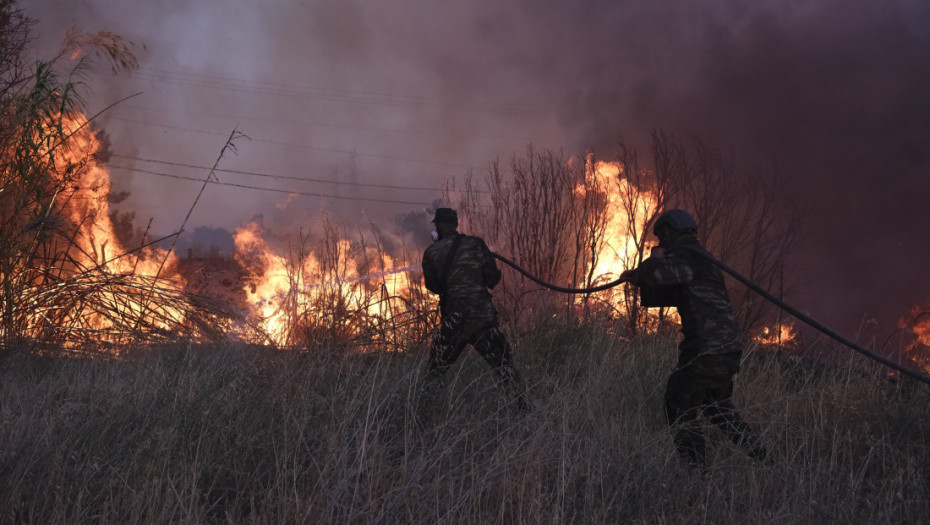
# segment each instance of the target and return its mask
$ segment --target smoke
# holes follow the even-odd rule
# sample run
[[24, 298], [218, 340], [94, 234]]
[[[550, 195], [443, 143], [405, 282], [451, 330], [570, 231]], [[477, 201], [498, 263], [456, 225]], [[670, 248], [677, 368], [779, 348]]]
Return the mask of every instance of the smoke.
[[[586, 0], [581, 2], [480, 0], [448, 6], [429, 2], [320, 1], [294, 2], [108, 2], [104, 0], [73, 0], [64, 7], [53, 0], [33, 0], [25, 9], [40, 22], [39, 48], [51, 46], [67, 26], [111, 30], [146, 46], [138, 73], [93, 86], [97, 108], [137, 90], [145, 92], [102, 117], [115, 151], [114, 186], [133, 193], [129, 202], [141, 220], [151, 216], [167, 231], [186, 214], [198, 186], [138, 170], [204, 178], [202, 169], [154, 164], [142, 159], [161, 159], [191, 166], [211, 165], [230, 130], [237, 126], [252, 139], [238, 142], [238, 155], [222, 159], [221, 167], [260, 175], [218, 173], [223, 182], [291, 191], [293, 195], [232, 186], [210, 186], [191, 219], [197, 225], [232, 228], [261, 212], [272, 229], [301, 224], [326, 211], [355, 220], [383, 222], [430, 206], [440, 180], [482, 170], [491, 160], [521, 153], [527, 144], [575, 152], [591, 146], [608, 158], [618, 138], [641, 145], [652, 128], [700, 138], [711, 145], [732, 150], [742, 165], [775, 165], [797, 204], [807, 211], [793, 301], [814, 316], [847, 332], [873, 316], [886, 334], [907, 307], [930, 300], [924, 277], [930, 252], [930, 167], [930, 6], [917, 0], [853, 0], [724, 2]], [[338, 181], [342, 184], [275, 179], [271, 175]]]

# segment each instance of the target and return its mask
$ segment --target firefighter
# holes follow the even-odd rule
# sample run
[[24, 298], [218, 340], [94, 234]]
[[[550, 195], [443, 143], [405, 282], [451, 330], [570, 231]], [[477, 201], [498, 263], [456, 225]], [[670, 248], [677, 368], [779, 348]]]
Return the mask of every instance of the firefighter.
[[680, 456], [689, 464], [706, 469], [706, 445], [699, 421], [702, 415], [723, 430], [732, 441], [744, 449], [750, 457], [768, 463], [768, 453], [739, 414], [732, 401], [734, 375], [738, 372], [745, 339], [732, 309], [722, 272], [702, 253], [709, 256], [697, 239], [698, 226], [692, 216], [684, 210], [674, 209], [662, 213], [657, 219], [653, 231], [660, 243], [639, 267], [623, 272], [622, 277], [639, 287], [643, 307], [677, 307], [683, 338], [678, 346], [679, 354], [677, 364], [668, 380], [665, 395], [665, 409], [668, 422], [674, 429], [674, 442]]
[[512, 350], [499, 326], [497, 312], [492, 303], [488, 288], [492, 288], [501, 280], [501, 273], [483, 238], [461, 234], [457, 231], [458, 219], [456, 211], [450, 208], [438, 208], [432, 221], [435, 226], [434, 243], [425, 250], [422, 261], [425, 285], [429, 291], [439, 295], [441, 322], [440, 331], [432, 342], [425, 374], [425, 391], [430, 392], [441, 382], [444, 375], [470, 343], [496, 372], [499, 383], [514, 395], [517, 408], [522, 411], [528, 410], [522, 378], [514, 366]]

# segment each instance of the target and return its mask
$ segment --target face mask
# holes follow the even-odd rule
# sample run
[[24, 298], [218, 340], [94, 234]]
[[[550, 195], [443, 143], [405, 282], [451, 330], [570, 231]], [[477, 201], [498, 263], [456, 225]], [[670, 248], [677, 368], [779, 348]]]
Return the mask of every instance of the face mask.
[[439, 236], [438, 232], [434, 230], [430, 232], [433, 242], [438, 241], [439, 237]]

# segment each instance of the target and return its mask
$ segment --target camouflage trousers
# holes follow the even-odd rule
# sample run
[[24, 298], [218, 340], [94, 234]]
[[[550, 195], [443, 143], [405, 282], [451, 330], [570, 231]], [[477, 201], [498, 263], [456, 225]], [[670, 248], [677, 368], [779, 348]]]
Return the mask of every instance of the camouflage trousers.
[[516, 398], [516, 402], [521, 409], [526, 408], [525, 389], [522, 378], [514, 366], [512, 350], [495, 318], [466, 319], [457, 311], [444, 316], [438, 336], [432, 341], [426, 371], [426, 388], [430, 389], [434, 384], [440, 381], [468, 345], [472, 345], [475, 349], [495, 371], [499, 385], [512, 392]]
[[739, 369], [741, 352], [727, 354], [692, 356], [681, 356], [676, 368], [668, 380], [665, 396], [665, 409], [669, 424], [675, 427], [674, 442], [681, 457], [690, 464], [706, 467], [706, 446], [700, 419], [702, 415], [719, 428], [736, 444], [744, 448], [752, 458], [765, 461], [768, 452], [753, 435], [749, 425], [742, 419], [732, 402], [733, 378]]

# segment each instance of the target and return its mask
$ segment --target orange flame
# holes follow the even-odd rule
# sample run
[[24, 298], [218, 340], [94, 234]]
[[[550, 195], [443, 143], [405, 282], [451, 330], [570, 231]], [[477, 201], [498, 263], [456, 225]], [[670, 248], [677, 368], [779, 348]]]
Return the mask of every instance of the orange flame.
[[909, 359], [923, 369], [930, 372], [930, 311], [927, 311], [918, 306], [915, 306], [910, 309], [910, 313], [899, 320], [899, 328], [910, 331], [913, 338], [906, 349]]
[[[395, 299], [404, 297], [415, 286], [408, 272], [416, 267], [396, 264], [394, 258], [373, 248], [357, 249], [347, 239], [332, 239], [325, 260], [312, 251], [289, 257], [279, 255], [264, 238], [265, 232], [256, 221], [237, 229], [234, 237], [236, 248], [235, 257], [249, 273], [245, 288], [252, 315], [258, 322], [269, 339], [277, 345], [285, 345], [300, 341], [301, 336], [294, 331], [311, 331], [315, 327], [346, 335], [358, 332], [374, 319], [391, 319], [402, 306]], [[360, 267], [361, 262], [377, 262], [376, 268]]]
[[919, 316], [913, 326], [913, 330], [916, 340], [916, 344], [922, 345], [930, 348], [930, 315], [925, 313]]
[[[84, 253], [89, 254], [89, 258], [80, 262], [103, 265], [108, 271], [115, 273], [133, 273], [140, 275], [154, 277], [162, 264], [162, 260], [167, 258], [164, 267], [172, 267], [176, 261], [175, 254], [153, 248], [145, 251], [146, 258], [124, 257], [113, 260], [115, 256], [124, 254], [127, 250], [118, 239], [110, 215], [110, 210], [107, 198], [112, 190], [110, 176], [106, 168], [92, 156], [87, 170], [81, 171], [80, 177], [74, 184], [75, 191], [67, 207], [68, 216], [74, 223], [80, 225], [80, 235], [76, 237]], [[69, 164], [81, 162], [81, 156], [100, 150], [101, 145], [96, 135], [85, 125], [83, 129], [73, 134], [70, 140], [71, 146], [60, 154], [57, 163], [60, 171]], [[65, 125], [76, 130], [85, 122], [75, 121]], [[178, 274], [171, 277], [181, 279]], [[183, 287], [183, 279], [179, 284]]]
[[763, 327], [759, 333], [752, 339], [762, 345], [774, 345], [782, 347], [792, 347], [797, 345], [797, 331], [793, 323], [787, 322]]
[[[656, 206], [656, 200], [650, 193], [633, 187], [627, 179], [620, 177], [624, 168], [617, 162], [599, 161], [588, 167], [588, 185], [606, 196], [608, 201], [606, 210], [607, 218], [604, 247], [599, 254], [593, 269], [593, 275], [619, 275], [623, 270], [634, 267], [637, 262], [637, 239], [630, 232], [642, 232], [645, 227], [645, 221]], [[634, 205], [633, 220], [625, 207], [630, 201]], [[583, 195], [585, 191], [584, 186], [578, 186], [575, 193]]]
[[[81, 286], [80, 277], [90, 271], [99, 276], [140, 276], [151, 280], [164, 268], [171, 269], [176, 259], [166, 251], [153, 248], [140, 249], [133, 256], [123, 257], [128, 251], [117, 238], [110, 216], [108, 198], [111, 188], [110, 175], [94, 155], [101, 150], [101, 143], [83, 116], [73, 119], [63, 119], [62, 125], [69, 136], [68, 141], [57, 149], [53, 157], [55, 164], [54, 177], [74, 176], [56, 198], [62, 205], [62, 218], [70, 222], [76, 230], [69, 234], [67, 258], [77, 271], [74, 286]], [[153, 311], [153, 305], [147, 304], [143, 294], [126, 293], [127, 286], [93, 286], [81, 293], [95, 293], [107, 304], [118, 304], [119, 310], [125, 318], [139, 318]], [[105, 341], [114, 325], [113, 319], [94, 309], [86, 302], [77, 302], [83, 305], [83, 311], [71, 313], [72, 322], [99, 332]], [[186, 282], [179, 274], [163, 270], [157, 284], [164, 289], [183, 290]], [[184, 313], [167, 305], [156, 305], [155, 309], [161, 319], [183, 320]], [[39, 320], [44, 314], [45, 304], [37, 304], [28, 323], [30, 327], [40, 326]], [[56, 181], [60, 184], [65, 180], [60, 178]], [[57, 286], [66, 286], [64, 281]]]

